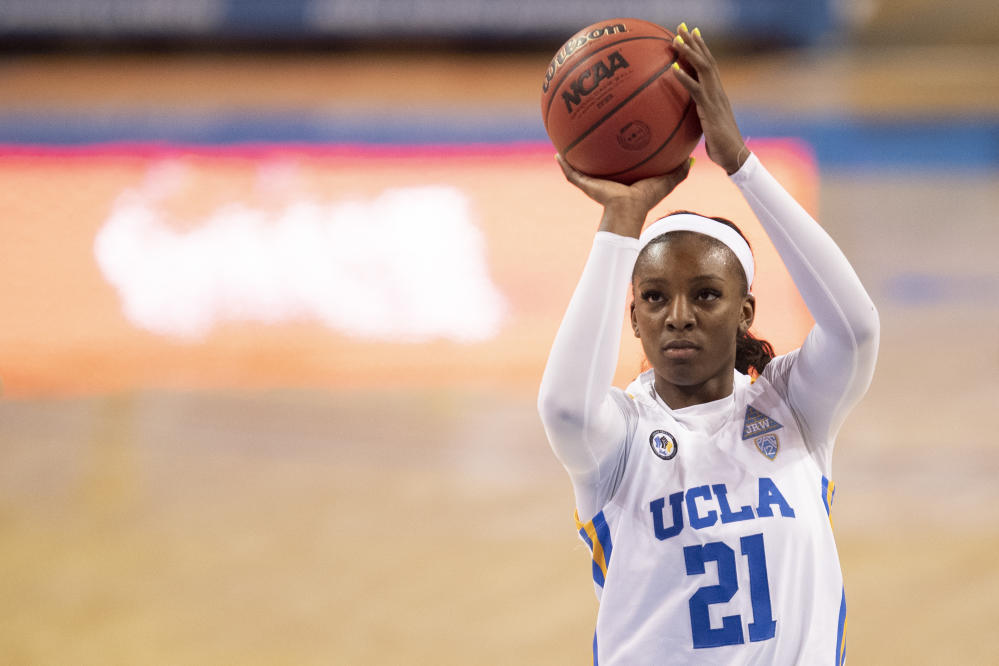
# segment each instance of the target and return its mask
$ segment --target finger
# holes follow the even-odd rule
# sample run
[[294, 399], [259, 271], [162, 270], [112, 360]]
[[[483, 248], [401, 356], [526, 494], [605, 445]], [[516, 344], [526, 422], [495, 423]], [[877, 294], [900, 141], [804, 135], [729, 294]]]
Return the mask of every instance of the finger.
[[664, 184], [665, 188], [661, 195], [661, 199], [669, 194], [681, 183], [688, 177], [692, 160], [688, 159], [682, 163], [679, 167], [666, 175]]
[[675, 77], [687, 90], [696, 101], [697, 97], [700, 93], [700, 83], [680, 67], [678, 63], [674, 63], [671, 68]]
[[686, 42], [694, 49], [696, 49], [703, 58], [710, 63], [714, 63], [713, 55], [707, 45], [699, 28], [695, 27], [689, 34], [690, 39]]
[[604, 181], [600, 179], [592, 177], [577, 170], [568, 163], [560, 154], [556, 154], [555, 157], [568, 181], [591, 198], [601, 203], [605, 197], [602, 191]]
[[673, 171], [666, 175], [670, 178], [674, 188], [686, 179], [694, 162], [694, 157], [690, 157], [682, 163], [678, 168]]
[[688, 29], [685, 23], [680, 23], [677, 28], [673, 42], [674, 48], [684, 44], [687, 48], [687, 55], [693, 53], [698, 54], [700, 48], [698, 42], [693, 36], [693, 32]]
[[643, 188], [652, 193], [651, 198], [655, 200], [651, 205], [653, 206], [665, 197], [687, 178], [694, 159], [691, 157], [674, 170], [665, 174], [651, 177], [638, 181], [631, 186], [634, 187]]
[[686, 23], [680, 23], [677, 27], [675, 36], [680, 38], [680, 43], [687, 45], [691, 51], [702, 55], [706, 49], [706, 45], [698, 27], [692, 30], [688, 30]]
[[567, 170], [569, 168], [560, 154], [556, 152], [554, 155], [554, 158], [556, 162], [565, 174], [568, 175]]
[[573, 184], [579, 186], [579, 181], [582, 176], [583, 175], [565, 161], [565, 160], [560, 154], [556, 153], [555, 155], [555, 159], [567, 180]]
[[695, 46], [695, 38], [688, 33], [686, 40], [682, 34], [677, 34], [672, 41], [672, 46], [677, 52], [681, 60], [691, 66], [699, 76], [709, 64], [707, 59], [701, 49]]

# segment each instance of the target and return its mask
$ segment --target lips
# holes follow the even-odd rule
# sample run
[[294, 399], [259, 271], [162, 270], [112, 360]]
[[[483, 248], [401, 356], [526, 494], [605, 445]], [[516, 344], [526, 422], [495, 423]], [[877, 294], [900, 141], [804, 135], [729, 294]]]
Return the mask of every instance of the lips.
[[698, 345], [691, 341], [687, 340], [674, 340], [667, 343], [663, 348], [667, 350], [674, 349], [699, 349], [699, 345]]
[[682, 361], [692, 357], [701, 349], [698, 345], [688, 340], [673, 340], [666, 344], [663, 348], [664, 355], [669, 359]]

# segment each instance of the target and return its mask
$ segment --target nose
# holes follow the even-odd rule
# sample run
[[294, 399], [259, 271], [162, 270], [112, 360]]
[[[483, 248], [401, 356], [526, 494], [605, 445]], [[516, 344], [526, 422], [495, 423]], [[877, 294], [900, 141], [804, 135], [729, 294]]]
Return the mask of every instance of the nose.
[[667, 310], [665, 323], [667, 328], [671, 330], [689, 330], [693, 328], [694, 324], [693, 309], [687, 299], [683, 297], [676, 297], [671, 302]]

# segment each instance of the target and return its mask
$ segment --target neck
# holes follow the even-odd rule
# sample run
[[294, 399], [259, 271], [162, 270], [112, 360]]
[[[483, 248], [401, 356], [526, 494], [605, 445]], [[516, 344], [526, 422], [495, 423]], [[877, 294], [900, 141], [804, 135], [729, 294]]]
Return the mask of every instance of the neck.
[[654, 387], [656, 392], [671, 409], [680, 409], [721, 399], [732, 394], [734, 385], [733, 375], [730, 371], [726, 376], [712, 378], [703, 383], [695, 385], [678, 385], [669, 382], [657, 373], [655, 374]]

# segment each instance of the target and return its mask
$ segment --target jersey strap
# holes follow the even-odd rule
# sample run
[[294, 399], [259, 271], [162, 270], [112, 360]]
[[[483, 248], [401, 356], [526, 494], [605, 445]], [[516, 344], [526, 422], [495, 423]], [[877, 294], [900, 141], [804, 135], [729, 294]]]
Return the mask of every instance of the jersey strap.
[[592, 573], [594, 582], [602, 588], [605, 580], [611, 557], [613, 547], [609, 527], [602, 511], [595, 516], [590, 522], [583, 524], [579, 519], [577, 510], [574, 516], [576, 526], [582, 539], [590, 549], [592, 554]]
[[[843, 589], [838, 617], [835, 664], [841, 666], [845, 665], [846, 647], [846, 631], [847, 617], [845, 593], [845, 586]], [[832, 527], [831, 510], [835, 495], [835, 484], [823, 475], [821, 481], [822, 490], [821, 494], [823, 503]]]
[[830, 525], [832, 525], [831, 516], [831, 510], [835, 495], [835, 484], [823, 475], [821, 480], [822, 486], [822, 490], [821, 494], [823, 503], [828, 517], [830, 521]]
[[838, 622], [837, 635], [837, 643], [835, 661], [836, 666], [844, 666], [846, 655], [846, 646], [845, 639], [847, 619], [845, 593], [845, 588], [844, 588], [841, 599]]

